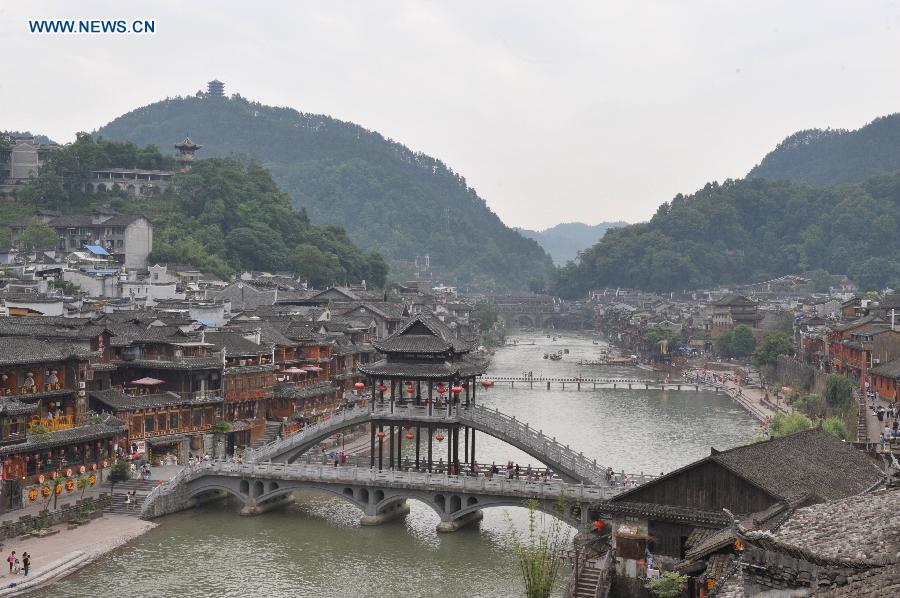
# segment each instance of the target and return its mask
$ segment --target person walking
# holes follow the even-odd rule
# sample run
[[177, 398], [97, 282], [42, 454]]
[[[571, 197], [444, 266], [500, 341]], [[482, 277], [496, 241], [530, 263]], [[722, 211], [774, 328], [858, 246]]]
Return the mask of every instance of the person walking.
[[132, 480], [135, 479], [137, 469], [135, 463], [132, 461], [130, 464], [130, 476]]
[[9, 573], [12, 574], [15, 561], [17, 560], [16, 553], [16, 551], [12, 551], [8, 557], [7, 556], [7, 560], [9, 567]]
[[27, 576], [29, 572], [31, 564], [31, 555], [24, 551], [22, 559], [22, 564], [24, 576]]

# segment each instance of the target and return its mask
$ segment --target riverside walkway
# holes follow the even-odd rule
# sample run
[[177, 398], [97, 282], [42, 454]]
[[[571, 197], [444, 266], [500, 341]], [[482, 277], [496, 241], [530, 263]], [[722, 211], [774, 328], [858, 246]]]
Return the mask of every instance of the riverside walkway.
[[441, 517], [438, 531], [452, 531], [481, 518], [480, 509], [497, 506], [522, 506], [525, 500], [533, 500], [539, 510], [555, 515], [577, 527], [587, 527], [587, 510], [580, 506], [609, 498], [625, 489], [617, 486], [588, 486], [560, 481], [535, 481], [482, 476], [461, 476], [413, 471], [398, 471], [356, 467], [338, 467], [300, 463], [242, 463], [210, 461], [186, 466], [170, 481], [155, 488], [143, 502], [141, 512], [144, 518], [159, 517], [209, 500], [231, 495], [242, 501], [244, 514], [255, 514], [284, 504], [292, 491], [319, 490], [343, 498], [363, 511], [362, 523], [372, 525], [385, 522], [408, 512], [407, 499], [417, 499], [430, 507]]

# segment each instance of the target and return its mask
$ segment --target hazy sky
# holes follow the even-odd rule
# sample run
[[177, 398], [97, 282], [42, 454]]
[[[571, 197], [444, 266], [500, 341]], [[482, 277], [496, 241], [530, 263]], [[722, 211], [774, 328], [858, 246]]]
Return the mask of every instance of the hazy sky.
[[[643, 220], [678, 192], [691, 193], [708, 181], [742, 176], [785, 136], [799, 129], [824, 126], [853, 128], [900, 108], [900, 11], [896, 2], [778, 2], [666, 1], [654, 2], [392, 1], [310, 1], [150, 0], [127, 2], [4, 0], [0, 3], [0, 55], [4, 56], [0, 88], [0, 129], [29, 129], [69, 142], [77, 130], [91, 130], [134, 108], [168, 96], [192, 94], [214, 77], [225, 81], [227, 93], [353, 121], [443, 160], [466, 178], [508, 224], [541, 229], [562, 221]], [[155, 19], [155, 35], [35, 35], [28, 32], [29, 18], [81, 19]]]

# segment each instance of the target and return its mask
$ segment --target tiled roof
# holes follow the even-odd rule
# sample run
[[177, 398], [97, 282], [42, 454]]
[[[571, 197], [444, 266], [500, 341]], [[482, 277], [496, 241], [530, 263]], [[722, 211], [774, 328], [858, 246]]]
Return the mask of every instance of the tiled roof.
[[876, 375], [889, 378], [900, 379], [900, 358], [898, 358], [873, 368], [868, 372], [872, 375]]
[[873, 465], [874, 461], [864, 453], [819, 428], [814, 428], [783, 437], [738, 447], [727, 451], [715, 453], [709, 458], [776, 497], [792, 504], [807, 497], [820, 501], [840, 499], [867, 491], [883, 477]]
[[881, 567], [873, 568], [861, 573], [849, 577], [847, 583], [841, 586], [815, 591], [810, 596], [817, 598], [882, 598], [900, 595], [900, 564], [897, 563]]
[[393, 363], [383, 360], [370, 364], [360, 364], [358, 368], [360, 372], [374, 376], [394, 377], [427, 378], [446, 380], [455, 377], [465, 377], [483, 374], [488, 367], [485, 363], [469, 358], [464, 358], [455, 362], [413, 363]]
[[128, 395], [121, 390], [111, 389], [103, 391], [91, 391], [90, 396], [108, 406], [115, 412], [151, 408], [165, 407], [176, 405], [199, 405], [215, 403], [223, 402], [222, 396], [209, 395], [201, 398], [184, 398], [174, 392], [164, 392], [147, 395], [140, 395], [134, 396]]
[[151, 369], [176, 370], [210, 369], [223, 367], [222, 360], [220, 357], [201, 357], [197, 358], [184, 358], [177, 361], [147, 360], [138, 359], [130, 360], [115, 360], [112, 362], [118, 366], [134, 365]]
[[304, 399], [321, 396], [321, 395], [333, 393], [338, 388], [329, 382], [322, 382], [314, 384], [302, 386], [297, 384], [285, 383], [279, 383], [274, 386], [274, 398], [299, 399]]
[[900, 489], [880, 491], [797, 509], [773, 534], [774, 539], [779, 542], [805, 549], [823, 558], [839, 559], [847, 558], [879, 565], [889, 563], [900, 563]]
[[240, 334], [232, 332], [205, 332], [205, 342], [213, 344], [216, 350], [226, 350], [226, 354], [230, 356], [257, 355], [269, 355], [272, 350], [272, 345], [258, 345], [251, 341], [246, 339]]
[[115, 417], [107, 415], [100, 423], [85, 425], [38, 435], [28, 434], [26, 442], [0, 447], [0, 457], [15, 454], [26, 453], [82, 442], [87, 442], [110, 437], [116, 434], [124, 432], [124, 423]]
[[419, 314], [405, 321], [396, 332], [385, 339], [374, 343], [375, 348], [386, 353], [402, 353], [406, 352], [415, 353], [443, 353], [451, 350], [456, 353], [465, 353], [471, 350], [471, 345], [457, 338], [452, 330], [437, 318], [431, 315]]
[[715, 511], [704, 511], [696, 509], [651, 503], [621, 501], [623, 502], [606, 501], [593, 504], [591, 509], [606, 514], [619, 514], [637, 517], [651, 517], [655, 519], [668, 521], [676, 523], [684, 523], [698, 525], [707, 525], [719, 528], [730, 523], [728, 516], [723, 512]]
[[62, 341], [40, 340], [29, 337], [0, 337], [0, 366], [20, 364], [34, 364], [72, 359], [87, 360], [93, 353]]

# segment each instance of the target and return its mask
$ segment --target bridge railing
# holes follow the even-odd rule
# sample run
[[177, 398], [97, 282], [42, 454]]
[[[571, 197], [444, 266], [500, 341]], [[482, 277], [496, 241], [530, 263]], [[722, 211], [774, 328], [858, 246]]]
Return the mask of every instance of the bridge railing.
[[554, 438], [547, 437], [540, 430], [536, 430], [512, 417], [480, 405], [474, 405], [467, 409], [460, 409], [460, 421], [468, 419], [500, 432], [534, 450], [535, 454], [547, 457], [545, 462], [555, 463], [564, 468], [570, 474], [594, 484], [606, 483], [605, 469], [594, 460], [588, 459], [581, 453], [577, 453], [568, 446], [563, 445]]
[[286, 479], [315, 482], [366, 484], [376, 486], [511, 495], [527, 498], [551, 498], [563, 496], [589, 502], [607, 499], [617, 493], [616, 489], [603, 486], [588, 486], [581, 484], [571, 484], [556, 480], [550, 481], [538, 481], [511, 479], [500, 477], [489, 479], [484, 476], [475, 477], [411, 471], [379, 470], [373, 468], [339, 467], [293, 463], [242, 463], [214, 461], [194, 469], [192, 475], [170, 482], [172, 487], [177, 483], [186, 483], [199, 475], [222, 475], [255, 478], [267, 478]]

